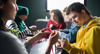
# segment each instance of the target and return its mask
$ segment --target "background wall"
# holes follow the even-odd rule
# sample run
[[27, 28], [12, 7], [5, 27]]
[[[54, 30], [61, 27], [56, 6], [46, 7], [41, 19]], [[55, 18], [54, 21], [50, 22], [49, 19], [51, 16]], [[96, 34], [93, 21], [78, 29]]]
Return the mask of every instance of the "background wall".
[[28, 19], [25, 20], [25, 24], [26, 22], [27, 26], [29, 26], [33, 25], [36, 19], [41, 18], [45, 18], [45, 16], [49, 16], [47, 17], [50, 18], [50, 16], [48, 12], [45, 12], [45, 0], [17, 0], [17, 4], [20, 5], [25, 6], [29, 8], [29, 14]]
[[[45, 12], [45, 0], [17, 0], [17, 4], [20, 5], [25, 6], [29, 8], [29, 15], [27, 20], [25, 20], [25, 21], [27, 25], [28, 26], [29, 26], [33, 25], [36, 19], [41, 18], [45, 18], [45, 16], [49, 16], [47, 17], [50, 18], [50, 16], [48, 12]], [[86, 6], [89, 11], [90, 11], [93, 16], [100, 16], [100, 0], [86, 0]]]

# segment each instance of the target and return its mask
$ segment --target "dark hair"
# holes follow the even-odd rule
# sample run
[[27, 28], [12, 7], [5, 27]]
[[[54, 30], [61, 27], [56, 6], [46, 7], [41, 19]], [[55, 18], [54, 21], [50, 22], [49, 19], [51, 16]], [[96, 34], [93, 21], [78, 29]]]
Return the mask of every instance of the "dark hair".
[[68, 7], [66, 6], [63, 10], [63, 12], [66, 12]]
[[62, 13], [59, 9], [53, 9], [53, 10], [49, 12], [52, 13], [52, 12], [59, 17], [58, 18], [59, 23], [64, 21], [64, 19]]
[[78, 2], [74, 2], [76, 3], [71, 4], [68, 8], [66, 12], [66, 16], [67, 15], [72, 11], [75, 11], [79, 13], [81, 13], [81, 10], [85, 10], [85, 11], [89, 16], [90, 14], [90, 13], [86, 7], [84, 7], [86, 6]]
[[[3, 15], [3, 11], [4, 10], [0, 9], [0, 30], [2, 30], [6, 31], [6, 28], [4, 23], [2, 19], [1, 18]], [[7, 3], [8, 0], [2, 0], [3, 3]]]

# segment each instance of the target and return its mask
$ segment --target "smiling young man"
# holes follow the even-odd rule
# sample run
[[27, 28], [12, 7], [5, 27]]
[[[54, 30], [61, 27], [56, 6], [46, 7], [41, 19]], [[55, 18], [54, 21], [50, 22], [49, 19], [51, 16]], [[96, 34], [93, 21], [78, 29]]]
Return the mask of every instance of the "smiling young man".
[[77, 34], [76, 43], [72, 44], [69, 43], [67, 39], [63, 38], [62, 38], [60, 42], [61, 44], [62, 49], [63, 48], [71, 54], [100, 54], [100, 42], [99, 44], [100, 40], [99, 41], [100, 37], [100, 33], [99, 35], [100, 29], [100, 18], [98, 17], [92, 17], [90, 13], [84, 5], [78, 2], [74, 2], [76, 3], [71, 4], [68, 8], [66, 12], [66, 15], [70, 16], [68, 17], [73, 19], [72, 20], [72, 21], [79, 26], [80, 26], [82, 27], [78, 30]]

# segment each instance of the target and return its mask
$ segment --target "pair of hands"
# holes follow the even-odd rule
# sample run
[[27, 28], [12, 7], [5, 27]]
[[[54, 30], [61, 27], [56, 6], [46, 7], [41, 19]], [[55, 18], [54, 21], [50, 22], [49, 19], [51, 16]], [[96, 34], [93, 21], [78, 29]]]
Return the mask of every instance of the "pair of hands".
[[58, 40], [59, 35], [59, 31], [55, 31], [55, 30], [51, 32], [49, 31], [45, 31], [45, 32], [43, 31], [47, 29], [43, 29], [37, 34], [36, 35], [38, 38], [38, 40], [43, 38], [45, 36], [49, 34], [50, 34], [49, 37], [49, 43], [55, 44]]
[[[68, 40], [66, 38], [62, 38], [60, 41], [58, 41], [59, 35], [60, 34], [60, 31], [56, 31], [55, 29], [52, 33], [48, 31], [45, 32], [42, 31], [46, 29], [41, 30], [38, 34], [35, 35], [38, 37], [38, 40], [43, 38], [45, 35], [50, 34], [50, 36], [49, 36], [49, 45], [52, 45], [55, 44], [57, 41], [60, 45], [57, 45], [57, 48], [64, 48], [68, 44]], [[50, 33], [51, 33], [51, 34]]]
[[58, 40], [59, 45], [56, 45], [56, 48], [63, 48], [68, 44], [68, 40], [66, 38], [62, 38], [59, 42]]

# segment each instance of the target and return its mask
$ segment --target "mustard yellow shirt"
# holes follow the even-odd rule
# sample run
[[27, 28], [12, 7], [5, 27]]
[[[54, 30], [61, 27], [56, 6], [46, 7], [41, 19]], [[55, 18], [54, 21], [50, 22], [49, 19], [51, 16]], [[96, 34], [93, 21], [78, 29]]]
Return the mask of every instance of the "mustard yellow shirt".
[[94, 17], [94, 18], [90, 20], [86, 27], [86, 28], [83, 29], [83, 25], [78, 31], [77, 34], [76, 43], [72, 44], [68, 43], [65, 47], [64, 49], [70, 53], [71, 54], [100, 54], [100, 42], [99, 44], [100, 40], [100, 18], [98, 17]]

